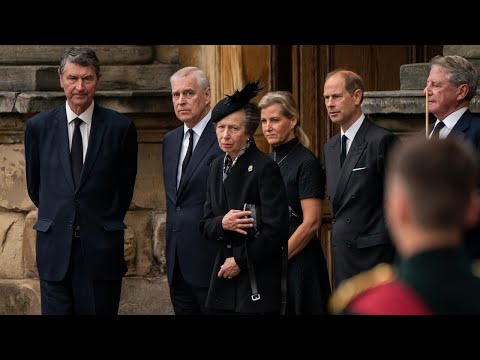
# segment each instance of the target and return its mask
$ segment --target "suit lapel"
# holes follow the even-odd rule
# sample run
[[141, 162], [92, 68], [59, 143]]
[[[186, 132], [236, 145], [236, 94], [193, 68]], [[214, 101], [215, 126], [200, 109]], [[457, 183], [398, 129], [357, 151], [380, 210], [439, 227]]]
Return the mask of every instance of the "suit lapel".
[[[197, 168], [201, 161], [205, 156], [211, 147], [217, 140], [213, 125], [210, 121], [205, 128], [194, 150], [186, 171], [181, 181], [178, 191], [178, 196], [180, 195], [190, 180], [193, 174]], [[177, 160], [177, 169], [178, 167], [178, 158]]]
[[463, 115], [460, 118], [455, 125], [452, 130], [447, 137], [448, 137], [452, 134], [459, 134], [464, 135], [467, 131], [470, 126], [471, 118], [471, 112], [467, 109]]
[[178, 194], [177, 187], [177, 176], [178, 170], [179, 160], [182, 144], [184, 137], [184, 129], [182, 125], [175, 134], [174, 139], [173, 149], [172, 153], [179, 154], [172, 159], [168, 159], [169, 163], [169, 182], [175, 190], [175, 198]]
[[337, 186], [335, 190], [335, 193], [332, 204], [334, 214], [338, 209], [341, 203], [342, 198], [353, 170], [358, 161], [366, 148], [367, 142], [365, 139], [365, 136], [370, 125], [367, 119], [365, 119], [362, 124], [356, 135], [346, 156], [344, 164], [340, 171]]
[[56, 127], [55, 134], [60, 161], [64, 170], [65, 176], [69, 185], [73, 191], [75, 190], [72, 171], [71, 166], [70, 154], [69, 139], [67, 125], [67, 119], [65, 106], [61, 106], [58, 110], [56, 114]]
[[92, 122], [90, 131], [87, 151], [78, 186], [77, 193], [83, 184], [88, 177], [89, 174], [98, 155], [100, 147], [102, 142], [103, 136], [105, 129], [105, 121], [103, 117], [99, 116], [99, 110], [96, 104], [95, 106], [92, 118]]
[[340, 140], [340, 134], [338, 134], [333, 137], [331, 141], [325, 149], [326, 153], [325, 155], [326, 167], [327, 172], [330, 178], [335, 179], [333, 182], [335, 187], [331, 189], [329, 189], [331, 194], [334, 194], [338, 181], [339, 175], [341, 170], [340, 161], [340, 153], [341, 149]]

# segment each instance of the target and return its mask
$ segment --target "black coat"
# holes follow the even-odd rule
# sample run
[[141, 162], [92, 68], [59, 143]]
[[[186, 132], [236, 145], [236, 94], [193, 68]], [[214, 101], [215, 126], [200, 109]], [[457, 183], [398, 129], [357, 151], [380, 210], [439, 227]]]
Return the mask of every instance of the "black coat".
[[[247, 313], [255, 313], [274, 312], [280, 310], [281, 294], [280, 284], [282, 260], [282, 248], [288, 241], [288, 234], [289, 219], [287, 198], [283, 181], [278, 165], [272, 160], [261, 152], [252, 144], [231, 169], [227, 179], [223, 182], [223, 156], [216, 159], [212, 164], [209, 176], [207, 195], [204, 210], [204, 217], [200, 224], [200, 230], [209, 241], [215, 243], [218, 249], [211, 280], [207, 302], [209, 308]], [[246, 257], [245, 236], [235, 232], [224, 231], [222, 227], [222, 218], [232, 209], [242, 210], [244, 203], [254, 204], [261, 207], [261, 231], [258, 237], [248, 240], [248, 255], [253, 265], [261, 299], [255, 302], [251, 300], [251, 290]], [[233, 256], [241, 270], [238, 276], [232, 279], [219, 278], [217, 274], [226, 258]]]
[[332, 215], [332, 245], [335, 285], [338, 286], [340, 282], [381, 262], [393, 262], [393, 247], [386, 226], [384, 214], [384, 177], [385, 163], [388, 151], [397, 137], [387, 130], [372, 123], [365, 118], [354, 139], [345, 160], [343, 167], [340, 166], [340, 134], [336, 135], [324, 145], [324, 162], [326, 174], [327, 197]]

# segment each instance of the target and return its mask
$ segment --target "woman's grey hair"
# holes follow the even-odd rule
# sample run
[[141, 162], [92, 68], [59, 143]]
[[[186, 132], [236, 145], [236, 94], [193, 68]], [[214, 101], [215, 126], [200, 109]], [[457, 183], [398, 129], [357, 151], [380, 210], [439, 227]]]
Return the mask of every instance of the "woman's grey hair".
[[[250, 137], [249, 141], [254, 142], [253, 136], [257, 129], [260, 122], [260, 113], [259, 108], [255, 105], [251, 103], [248, 103], [232, 113], [242, 111], [245, 115], [245, 119], [244, 123], [246, 132]], [[215, 126], [222, 121], [226, 116], [215, 122]]]
[[251, 103], [247, 104], [241, 108], [245, 113], [245, 125], [246, 131], [250, 136], [250, 142], [254, 142], [253, 136], [257, 129], [260, 122], [260, 112], [257, 106]]
[[170, 84], [174, 80], [192, 75], [195, 77], [199, 86], [202, 90], [205, 90], [210, 86], [208, 78], [204, 71], [203, 71], [197, 67], [184, 67], [173, 74], [170, 78]]
[[295, 136], [299, 139], [300, 143], [306, 147], [309, 147], [310, 141], [305, 133], [301, 127], [300, 120], [300, 114], [298, 109], [294, 98], [291, 92], [285, 91], [273, 91], [264, 95], [260, 101], [258, 105], [259, 109], [263, 109], [271, 105], [275, 104], [279, 104], [281, 108], [282, 114], [289, 119], [296, 118], [297, 122], [294, 130]]
[[456, 86], [467, 84], [469, 89], [466, 99], [470, 101], [477, 93], [478, 77], [478, 73], [471, 63], [463, 57], [457, 55], [445, 56], [436, 55], [431, 61], [430, 69], [434, 66], [438, 66], [442, 68], [446, 71], [448, 80]]
[[58, 71], [59, 75], [62, 76], [64, 72], [67, 63], [72, 63], [77, 64], [81, 66], [93, 66], [95, 70], [97, 77], [100, 77], [100, 64], [95, 52], [92, 49], [79, 47], [72, 47], [65, 52], [61, 59], [60, 64]]

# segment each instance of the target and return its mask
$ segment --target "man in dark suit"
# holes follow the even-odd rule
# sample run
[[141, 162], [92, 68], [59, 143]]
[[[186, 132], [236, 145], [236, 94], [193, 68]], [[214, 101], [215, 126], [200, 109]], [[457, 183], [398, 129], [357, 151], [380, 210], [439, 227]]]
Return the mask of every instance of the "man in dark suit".
[[[460, 56], [436, 56], [431, 60], [430, 71], [425, 90], [428, 94], [428, 106], [429, 112], [433, 113], [437, 120], [429, 126], [429, 137], [444, 139], [453, 136], [457, 136], [470, 142], [476, 149], [480, 160], [480, 118], [472, 114], [468, 108], [470, 102], [476, 93], [478, 81], [478, 73], [469, 61]], [[475, 259], [480, 258], [480, 220], [465, 234], [465, 245], [470, 258]]]
[[127, 270], [124, 258], [124, 218], [132, 199], [137, 169], [137, 137], [135, 125], [130, 119], [112, 110], [100, 107], [93, 100], [101, 76], [99, 61], [94, 51], [87, 48], [71, 48], [64, 53], [59, 68], [60, 84], [67, 98], [66, 103], [50, 111], [43, 112], [29, 119], [25, 133], [26, 176], [29, 196], [38, 209], [38, 220], [34, 227], [37, 231], [36, 259], [40, 280], [42, 314], [82, 314], [115, 315], [118, 311], [122, 280]]
[[167, 209], [166, 232], [166, 254], [167, 270], [171, 299], [175, 314], [204, 314], [208, 289], [216, 251], [202, 236], [198, 227], [203, 215], [203, 210], [206, 194], [209, 169], [211, 161], [223, 153], [218, 146], [214, 127], [210, 120], [211, 91], [208, 78], [203, 71], [195, 67], [182, 68], [171, 76], [172, 99], [176, 116], [184, 124], [165, 135], [163, 146], [163, 172]]
[[363, 100], [364, 86], [362, 78], [354, 72], [343, 70], [337, 70], [328, 74], [324, 86], [325, 103], [329, 116], [333, 123], [340, 125], [341, 131], [324, 145], [324, 164], [326, 173], [327, 197], [332, 215], [332, 237], [334, 281], [337, 286], [344, 280], [381, 262], [393, 262], [394, 250], [385, 225], [383, 202], [384, 176], [385, 161], [388, 151], [396, 138], [394, 134], [370, 122], [362, 113], [361, 104]]

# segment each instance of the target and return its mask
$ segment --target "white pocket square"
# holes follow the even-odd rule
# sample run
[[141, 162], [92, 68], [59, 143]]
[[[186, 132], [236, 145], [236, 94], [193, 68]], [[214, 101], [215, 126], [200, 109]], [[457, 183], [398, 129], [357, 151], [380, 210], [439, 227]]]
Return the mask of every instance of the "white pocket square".
[[351, 171], [353, 172], [354, 171], [358, 171], [368, 168], [366, 167], [359, 167], [361, 168], [356, 168]]

